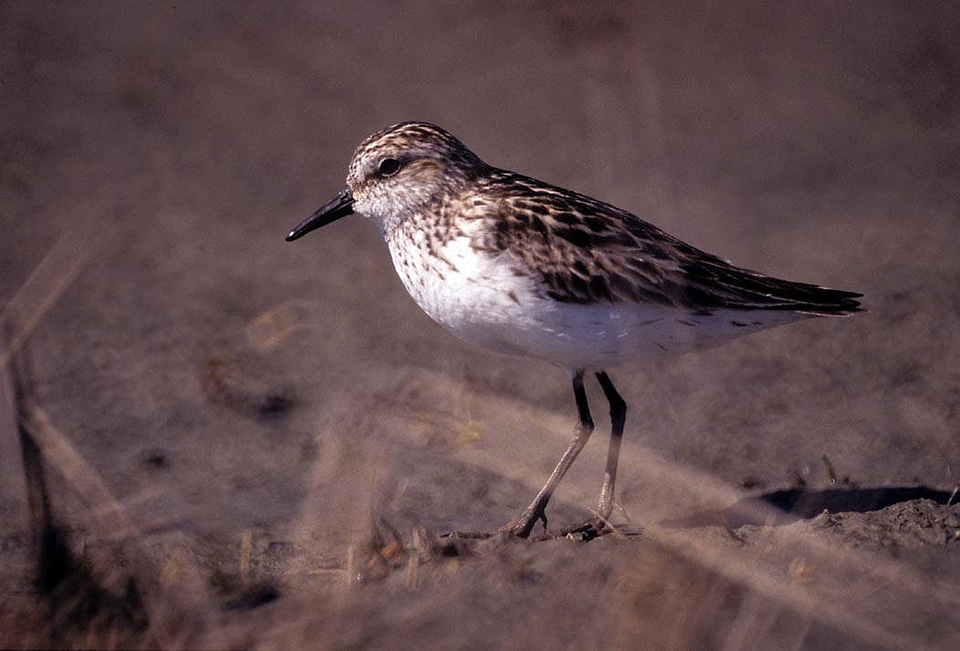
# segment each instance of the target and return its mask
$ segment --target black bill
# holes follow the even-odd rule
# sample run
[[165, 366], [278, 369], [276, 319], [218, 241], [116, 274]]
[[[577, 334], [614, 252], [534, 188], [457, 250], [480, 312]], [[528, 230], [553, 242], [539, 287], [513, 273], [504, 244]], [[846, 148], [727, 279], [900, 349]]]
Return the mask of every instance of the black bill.
[[289, 242], [298, 239], [307, 233], [353, 213], [352, 207], [354, 200], [349, 186], [344, 188], [301, 223], [288, 233], [285, 239]]

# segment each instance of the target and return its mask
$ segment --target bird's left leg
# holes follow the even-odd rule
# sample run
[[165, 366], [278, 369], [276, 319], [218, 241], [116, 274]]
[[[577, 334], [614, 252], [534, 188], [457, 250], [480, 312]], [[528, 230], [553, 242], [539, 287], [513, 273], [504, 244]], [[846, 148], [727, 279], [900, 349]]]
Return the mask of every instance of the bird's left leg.
[[626, 414], [626, 404], [605, 372], [601, 371], [595, 374], [610, 405], [611, 427], [611, 432], [603, 484], [600, 494], [598, 512], [601, 518], [607, 519], [612, 512], [618, 462]]

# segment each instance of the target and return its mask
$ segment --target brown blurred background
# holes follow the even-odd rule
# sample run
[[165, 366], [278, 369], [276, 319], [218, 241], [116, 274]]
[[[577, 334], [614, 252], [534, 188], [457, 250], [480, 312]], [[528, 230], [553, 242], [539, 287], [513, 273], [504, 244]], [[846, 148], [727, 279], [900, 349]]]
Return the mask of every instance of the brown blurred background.
[[[958, 484], [960, 400], [960, 5], [951, 2], [623, 3], [356, 2], [52, 3], [0, 3], [0, 300], [6, 337], [30, 331], [17, 346], [29, 364], [31, 398], [85, 466], [49, 461], [51, 508], [73, 551], [103, 581], [135, 547], [145, 622], [72, 625], [97, 646], [121, 629], [154, 645], [487, 646], [586, 646], [602, 630], [608, 645], [628, 647], [639, 636], [665, 646], [896, 646], [908, 641], [946, 648], [956, 642], [956, 582], [960, 577], [955, 509], [943, 499]], [[566, 372], [544, 365], [489, 356], [454, 339], [429, 320], [403, 292], [373, 225], [355, 217], [289, 245], [284, 234], [342, 185], [353, 148], [370, 132], [407, 118], [433, 121], [450, 130], [487, 161], [609, 201], [712, 253], [772, 275], [864, 292], [868, 312], [845, 320], [816, 320], [752, 336], [719, 350], [613, 374], [630, 407], [617, 517], [648, 532], [626, 540], [522, 546], [453, 561], [384, 555], [372, 532], [395, 530], [408, 544], [412, 531], [495, 528], [525, 505], [565, 447], [574, 419]], [[42, 611], [12, 408], [5, 402], [2, 433], [2, 617]], [[810, 495], [815, 507], [841, 512], [829, 526], [816, 519], [764, 527], [682, 527], [681, 539], [656, 527], [778, 490]], [[592, 392], [599, 432], [550, 507], [551, 524], [581, 516], [595, 503], [607, 424], [600, 392]], [[97, 481], [136, 534], [119, 541], [83, 482]], [[53, 638], [10, 627], [1, 643], [46, 644]], [[180, 589], [202, 608], [174, 615]], [[947, 537], [939, 542], [898, 535], [932, 528]], [[830, 490], [847, 490], [848, 502], [829, 501]], [[848, 621], [840, 605], [857, 603]]]

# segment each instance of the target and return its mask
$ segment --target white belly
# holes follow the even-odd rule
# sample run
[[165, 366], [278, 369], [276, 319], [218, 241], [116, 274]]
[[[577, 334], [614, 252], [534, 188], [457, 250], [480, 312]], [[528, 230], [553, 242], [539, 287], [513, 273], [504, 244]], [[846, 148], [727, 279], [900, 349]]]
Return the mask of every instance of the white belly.
[[537, 279], [515, 273], [505, 261], [471, 249], [466, 236], [449, 241], [439, 252], [439, 256], [422, 256], [420, 246], [389, 246], [395, 267], [407, 291], [429, 316], [461, 339], [497, 354], [536, 358], [570, 369], [599, 369], [650, 362], [664, 356], [717, 345], [738, 336], [791, 321], [802, 319], [804, 315], [788, 312], [719, 310], [708, 316], [665, 306], [621, 303], [587, 305], [558, 302], [537, 291]]

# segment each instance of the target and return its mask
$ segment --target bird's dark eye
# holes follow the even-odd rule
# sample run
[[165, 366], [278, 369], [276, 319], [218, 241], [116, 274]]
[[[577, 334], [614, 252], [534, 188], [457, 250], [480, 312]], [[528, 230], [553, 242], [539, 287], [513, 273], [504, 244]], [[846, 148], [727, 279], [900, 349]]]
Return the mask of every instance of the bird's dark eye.
[[381, 176], [388, 177], [397, 173], [401, 166], [400, 161], [394, 158], [385, 158], [379, 162], [378, 171]]

